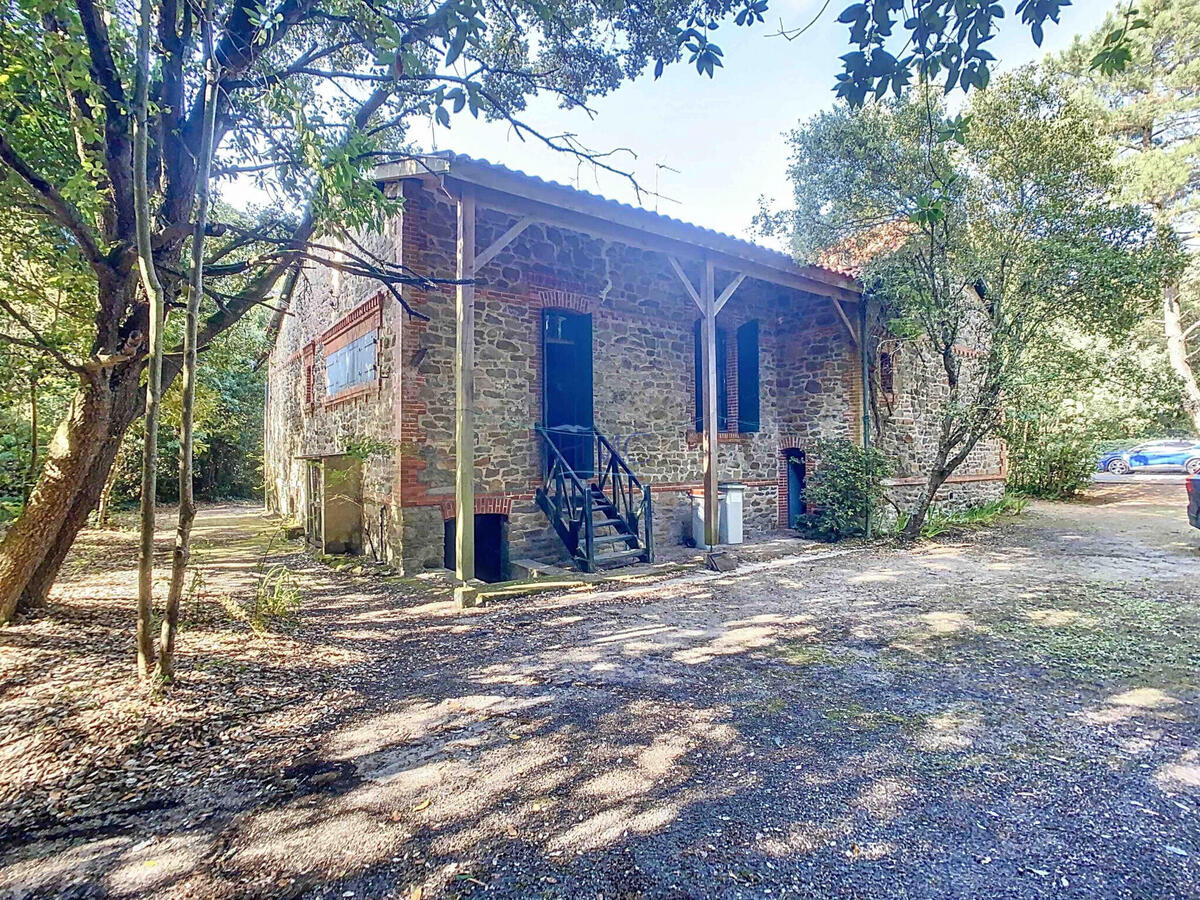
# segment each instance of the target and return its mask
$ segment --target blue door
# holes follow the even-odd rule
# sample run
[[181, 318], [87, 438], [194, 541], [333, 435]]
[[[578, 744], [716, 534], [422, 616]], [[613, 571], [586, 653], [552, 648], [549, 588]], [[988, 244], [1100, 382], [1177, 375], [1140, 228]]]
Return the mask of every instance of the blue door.
[[543, 382], [543, 423], [550, 433], [550, 438], [571, 468], [582, 477], [590, 477], [594, 468], [592, 319], [590, 315], [559, 309], [544, 309], [542, 316]]
[[795, 527], [797, 518], [806, 512], [804, 493], [806, 473], [805, 468], [805, 457], [803, 451], [788, 451], [785, 459], [787, 467], [788, 500], [787, 507], [787, 527]]

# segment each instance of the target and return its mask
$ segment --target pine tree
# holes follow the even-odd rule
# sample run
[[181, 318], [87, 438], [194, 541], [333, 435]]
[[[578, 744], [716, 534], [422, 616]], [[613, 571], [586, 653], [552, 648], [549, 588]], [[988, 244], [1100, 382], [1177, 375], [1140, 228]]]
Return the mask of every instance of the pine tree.
[[[1126, 172], [1128, 197], [1153, 209], [1159, 220], [1170, 225], [1192, 252], [1189, 267], [1179, 282], [1168, 286], [1162, 296], [1162, 330], [1172, 368], [1182, 382], [1185, 406], [1196, 431], [1200, 434], [1200, 386], [1192, 361], [1200, 350], [1200, 255], [1197, 243], [1197, 215], [1200, 210], [1200, 0], [1143, 0], [1135, 7], [1121, 5], [1097, 33], [1077, 41], [1061, 60], [1065, 69], [1079, 78], [1099, 99], [1112, 136], [1118, 141]], [[1107, 71], [1091, 66], [1096, 55], [1116, 33], [1124, 33], [1128, 59], [1121, 71]]]

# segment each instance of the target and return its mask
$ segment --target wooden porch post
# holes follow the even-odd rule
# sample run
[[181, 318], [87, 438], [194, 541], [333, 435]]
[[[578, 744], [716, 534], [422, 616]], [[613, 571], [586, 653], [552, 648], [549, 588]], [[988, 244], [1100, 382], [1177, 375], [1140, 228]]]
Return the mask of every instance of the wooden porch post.
[[[475, 457], [474, 408], [474, 284], [460, 284], [456, 288], [456, 335], [457, 339], [455, 363], [456, 413], [455, 434], [455, 511], [456, 515], [455, 554], [455, 599], [463, 608], [476, 604], [475, 577], [474, 512], [474, 469]], [[461, 282], [475, 277], [475, 199], [473, 187], [462, 188], [457, 207], [457, 279]]]
[[718, 461], [719, 427], [717, 406], [716, 333], [716, 309], [713, 262], [706, 259], [703, 270], [701, 289], [701, 304], [703, 313], [702, 344], [703, 367], [702, 396], [704, 411], [703, 447], [704, 451], [704, 501], [705, 541], [709, 548], [717, 546], [719, 533], [718, 524], [719, 507], [718, 498]]

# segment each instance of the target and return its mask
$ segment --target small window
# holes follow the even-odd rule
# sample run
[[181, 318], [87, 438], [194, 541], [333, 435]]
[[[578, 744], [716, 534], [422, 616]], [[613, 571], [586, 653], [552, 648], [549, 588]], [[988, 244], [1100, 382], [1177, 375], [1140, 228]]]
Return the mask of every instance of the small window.
[[879, 353], [879, 375], [880, 387], [883, 392], [887, 394], [894, 394], [894, 366], [892, 353]]
[[759, 332], [757, 321], [750, 321], [739, 327], [736, 334], [737, 346], [737, 397], [738, 401], [736, 431], [743, 433], [759, 432], [760, 428]]
[[[727, 333], [718, 327], [716, 335], [716, 358], [718, 431], [729, 431], [728, 408], [727, 359]], [[694, 327], [695, 393], [695, 430], [702, 433], [705, 428], [703, 402], [703, 324], [701, 320], [697, 320]]]
[[357, 386], [374, 382], [376, 378], [376, 357], [377, 331], [373, 330], [366, 334], [330, 353], [326, 358], [326, 383], [327, 395], [331, 397]]

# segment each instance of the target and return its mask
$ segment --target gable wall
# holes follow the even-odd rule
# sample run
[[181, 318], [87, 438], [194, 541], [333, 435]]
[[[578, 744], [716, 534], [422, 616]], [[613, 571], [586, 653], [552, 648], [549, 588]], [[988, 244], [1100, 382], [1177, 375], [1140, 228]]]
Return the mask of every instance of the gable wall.
[[[306, 456], [342, 455], [349, 447], [366, 456], [362, 463], [362, 540], [364, 552], [381, 561], [391, 561], [399, 544], [394, 459], [398, 428], [396, 403], [402, 367], [398, 356], [402, 326], [400, 306], [375, 280], [347, 275], [327, 266], [313, 265], [302, 272], [270, 358], [264, 463], [267, 501], [272, 509], [302, 522], [305, 516], [308, 490]], [[325, 371], [326, 344], [323, 339], [335, 325], [360, 318], [365, 306], [379, 308], [344, 336], [356, 336], [373, 322], [377, 323], [376, 383], [334, 402], [327, 402]], [[381, 234], [359, 237], [364, 246], [386, 260], [399, 261], [398, 221]], [[305, 367], [312, 361], [312, 403], [307, 400]]]

